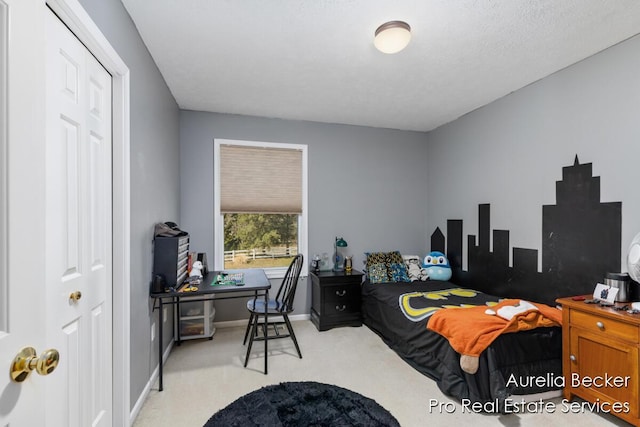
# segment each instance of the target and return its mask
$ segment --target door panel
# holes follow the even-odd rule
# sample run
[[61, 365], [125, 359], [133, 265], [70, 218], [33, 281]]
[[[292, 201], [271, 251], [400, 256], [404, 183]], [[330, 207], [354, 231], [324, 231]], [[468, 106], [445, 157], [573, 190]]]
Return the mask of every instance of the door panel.
[[[574, 328], [571, 333], [571, 354], [578, 356], [572, 363], [571, 368], [572, 377], [565, 380], [570, 382], [576, 374], [578, 379], [591, 378], [597, 378], [603, 385], [598, 384], [586, 387], [581, 384], [577, 389], [583, 392], [587, 392], [602, 401], [613, 402], [629, 402], [630, 414], [634, 417], [638, 417], [638, 348], [636, 344], [612, 339], [583, 330]], [[609, 385], [601, 379], [606, 377], [628, 379], [623, 386]]]
[[45, 396], [45, 384], [56, 372], [44, 377], [32, 372], [22, 383], [11, 382], [9, 372], [13, 359], [23, 347], [33, 347], [39, 356], [46, 348], [45, 329], [45, 298], [43, 294], [44, 272], [44, 124], [44, 45], [45, 31], [43, 27], [44, 8], [41, 0], [0, 0], [0, 393], [0, 426], [46, 426], [44, 411], [40, 409]]
[[8, 10], [8, 5], [2, 0], [0, 0], [0, 336], [7, 333], [8, 302], [7, 247], [8, 236], [7, 231], [7, 169], [8, 165], [7, 160], [7, 146], [8, 144], [6, 131], [8, 122], [7, 111], [7, 90], [8, 74], [7, 70], [8, 58], [8, 19], [9, 15]]
[[[63, 423], [68, 426], [77, 426], [81, 425], [81, 411], [77, 402], [82, 402], [81, 393], [82, 386], [80, 381], [82, 373], [80, 369], [81, 363], [80, 356], [81, 348], [80, 326], [78, 321], [74, 321], [62, 328], [63, 340], [59, 346], [59, 350], [63, 357], [64, 364], [58, 373], [60, 379], [57, 383], [61, 385], [67, 383], [66, 395], [64, 401], [64, 410], [62, 413], [66, 418]], [[56, 417], [59, 421], [61, 416], [59, 413]]]
[[76, 426], [112, 425], [111, 380], [112, 364], [111, 341], [111, 175], [111, 77], [80, 42], [51, 12], [47, 19], [47, 74], [46, 211], [46, 254], [47, 299], [52, 305], [48, 315], [49, 337], [53, 343], [58, 336], [67, 362], [60, 369], [65, 373], [46, 385], [52, 392], [66, 390], [69, 407], [48, 404], [48, 417], [55, 425]]

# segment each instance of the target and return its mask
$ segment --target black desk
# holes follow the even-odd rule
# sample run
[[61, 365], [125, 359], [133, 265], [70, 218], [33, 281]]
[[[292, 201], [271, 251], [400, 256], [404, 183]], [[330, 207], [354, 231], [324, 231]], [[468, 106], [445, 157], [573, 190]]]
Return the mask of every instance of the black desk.
[[[150, 297], [154, 299], [153, 310], [159, 309], [159, 329], [158, 346], [159, 368], [159, 391], [163, 391], [163, 362], [162, 358], [163, 342], [163, 322], [162, 316], [164, 304], [176, 305], [174, 312], [174, 318], [179, 311], [180, 298], [189, 296], [189, 302], [210, 300], [212, 293], [215, 300], [238, 298], [264, 297], [266, 307], [268, 303], [270, 283], [263, 269], [244, 269], [242, 270], [225, 270], [224, 273], [244, 273], [244, 285], [240, 286], [234, 285], [212, 285], [220, 272], [210, 272], [204, 276], [196, 291], [183, 292], [179, 291], [168, 291], [160, 293], [151, 293]], [[264, 339], [265, 345], [264, 373], [267, 374], [267, 362], [268, 340]], [[180, 344], [180, 328], [177, 328], [177, 343]], [[202, 296], [202, 298], [192, 298]]]

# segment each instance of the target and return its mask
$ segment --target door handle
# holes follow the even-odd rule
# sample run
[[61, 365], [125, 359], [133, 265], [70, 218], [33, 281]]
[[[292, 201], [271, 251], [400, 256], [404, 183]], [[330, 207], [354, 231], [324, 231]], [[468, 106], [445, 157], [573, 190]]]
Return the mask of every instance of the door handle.
[[59, 363], [59, 352], [55, 349], [49, 349], [45, 351], [37, 358], [36, 350], [32, 347], [24, 347], [16, 356], [11, 364], [10, 373], [12, 381], [17, 382], [21, 382], [25, 381], [34, 369], [39, 375], [47, 375], [55, 370]]
[[71, 300], [75, 303], [77, 303], [81, 298], [82, 297], [82, 293], [79, 291], [75, 291], [71, 293], [70, 292], [69, 299]]

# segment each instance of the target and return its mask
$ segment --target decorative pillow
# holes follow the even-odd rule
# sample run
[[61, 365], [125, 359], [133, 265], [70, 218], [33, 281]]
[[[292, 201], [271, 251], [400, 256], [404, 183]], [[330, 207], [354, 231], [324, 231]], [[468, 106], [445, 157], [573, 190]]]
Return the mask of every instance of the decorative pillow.
[[395, 282], [410, 282], [410, 278], [409, 278], [407, 273], [406, 266], [402, 263], [392, 263], [388, 268], [388, 274], [390, 281]]
[[389, 281], [387, 270], [386, 259], [386, 253], [380, 252], [375, 252], [371, 253], [365, 253], [366, 257], [366, 271], [368, 278], [371, 283], [381, 283]]
[[396, 282], [409, 282], [410, 280], [402, 256], [398, 250], [391, 252], [381, 252], [365, 253], [366, 257], [366, 272], [371, 283]]
[[391, 282], [410, 282], [410, 279], [408, 275], [407, 269], [401, 254], [399, 251], [395, 251], [387, 253], [387, 273]]

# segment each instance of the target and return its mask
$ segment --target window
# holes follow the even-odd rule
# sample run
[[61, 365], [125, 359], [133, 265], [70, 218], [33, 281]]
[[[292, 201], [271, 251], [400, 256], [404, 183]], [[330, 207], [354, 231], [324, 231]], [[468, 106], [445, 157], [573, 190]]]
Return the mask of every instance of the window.
[[215, 269], [264, 268], [270, 278], [283, 277], [292, 258], [298, 253], [305, 255], [305, 266], [302, 271], [306, 271], [307, 233], [307, 146], [303, 145], [215, 139], [214, 144], [214, 223]]

